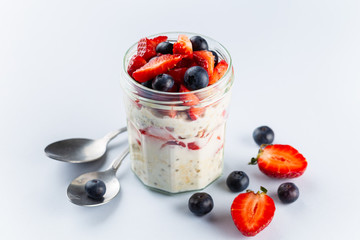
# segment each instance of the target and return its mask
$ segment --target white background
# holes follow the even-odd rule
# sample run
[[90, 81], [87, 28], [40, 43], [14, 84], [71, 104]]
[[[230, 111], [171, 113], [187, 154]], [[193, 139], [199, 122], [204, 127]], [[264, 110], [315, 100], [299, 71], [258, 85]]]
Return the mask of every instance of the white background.
[[[276, 204], [275, 216], [270, 225], [253, 239], [299, 240], [304, 239], [359, 239], [360, 214], [358, 176], [360, 161], [358, 152], [360, 137], [360, 1], [303, 0], [299, 1], [272, 0], [256, 1], [187, 1], [118, 1], [70, 0], [34, 1], [0, 0], [0, 154], [1, 160], [0, 239], [245, 239], [233, 224], [230, 214], [230, 205], [237, 194], [227, 191], [224, 181], [232, 170], [244, 170], [250, 177], [250, 189], [257, 190], [260, 185], [267, 187]], [[74, 137], [98, 138], [110, 131], [126, 125], [120, 86], [120, 72], [123, 56], [128, 47], [144, 36], [167, 31], [188, 31], [208, 35], [222, 43], [232, 54], [236, 77], [227, 129], [224, 176], [204, 190], [212, 195], [215, 205], [213, 211], [200, 219], [189, 212], [186, 204], [191, 193], [167, 196], [149, 190], [142, 185], [130, 170], [128, 158], [117, 173], [123, 188], [119, 196], [109, 204], [94, 208], [85, 208], [73, 205], [66, 198], [66, 186], [75, 177], [84, 172], [107, 168], [111, 162], [125, 147], [126, 135], [120, 136], [109, 145], [109, 152], [100, 162], [75, 166], [46, 158], [42, 149], [53, 141]], [[282, 205], [276, 195], [277, 188], [284, 180], [273, 180], [260, 173], [256, 166], [248, 166], [246, 162], [257, 153], [257, 147], [252, 139], [252, 130], [265, 123], [275, 130], [275, 142], [293, 145], [308, 159], [308, 168], [304, 175], [294, 180], [300, 190], [300, 199], [291, 205]]]

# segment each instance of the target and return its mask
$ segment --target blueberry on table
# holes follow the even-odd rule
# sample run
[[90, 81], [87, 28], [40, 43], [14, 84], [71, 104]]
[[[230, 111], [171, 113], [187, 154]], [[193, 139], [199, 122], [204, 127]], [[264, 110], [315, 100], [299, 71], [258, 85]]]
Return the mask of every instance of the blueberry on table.
[[226, 183], [229, 189], [234, 192], [240, 192], [245, 190], [249, 185], [249, 179], [247, 175], [247, 174], [242, 171], [234, 171], [230, 173], [226, 181]]
[[219, 58], [217, 53], [215, 51], [211, 50], [210, 52], [214, 55], [214, 68], [218, 63]]
[[288, 182], [281, 184], [278, 189], [278, 196], [280, 200], [284, 203], [291, 203], [297, 200], [299, 196], [299, 190], [297, 186], [294, 183]]
[[173, 54], [173, 44], [169, 42], [165, 41], [167, 42], [163, 42], [159, 43], [156, 47], [156, 51], [157, 53], [166, 54]]
[[190, 38], [190, 40], [192, 44], [193, 51], [206, 50], [208, 50], [208, 44], [206, 40], [200, 36], [194, 36]]
[[85, 190], [87, 194], [89, 197], [98, 200], [96, 199], [101, 199], [104, 195], [106, 191], [106, 187], [105, 183], [101, 180], [97, 179], [92, 179], [94, 180], [89, 180], [85, 185]]
[[156, 90], [161, 91], [167, 92], [171, 90], [174, 85], [174, 80], [170, 75], [166, 74], [160, 74], [155, 77], [155, 78], [152, 82], [152, 88]]
[[202, 88], [207, 87], [207, 86], [209, 82], [209, 76], [206, 70], [203, 68], [199, 66], [195, 66], [191, 67], [185, 72], [184, 77], [184, 83], [186, 88], [190, 90], [197, 90]]
[[274, 133], [272, 129], [267, 126], [260, 126], [254, 130], [253, 135], [254, 140], [259, 146], [263, 144], [270, 144], [273, 142], [274, 138]]
[[204, 192], [198, 192], [200, 193], [196, 193], [191, 196], [188, 202], [188, 206], [191, 212], [198, 216], [202, 216], [205, 215], [210, 212], [213, 208], [214, 207], [214, 203], [212, 197], [208, 194]]

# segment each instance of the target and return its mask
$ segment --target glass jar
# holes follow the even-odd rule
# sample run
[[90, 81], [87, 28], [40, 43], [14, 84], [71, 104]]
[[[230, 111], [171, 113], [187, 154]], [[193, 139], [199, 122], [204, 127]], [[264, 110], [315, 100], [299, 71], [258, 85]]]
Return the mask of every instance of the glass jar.
[[[210, 50], [216, 51], [219, 57], [219, 61], [223, 58], [229, 66], [224, 76], [213, 85], [189, 93], [169, 92], [162, 92], [147, 88], [134, 80], [127, 72], [127, 67], [132, 56], [136, 54], [138, 44], [135, 44], [126, 52], [123, 63], [121, 79], [121, 84], [124, 91], [124, 100], [127, 118], [128, 138], [130, 148], [131, 168], [144, 185], [157, 190], [173, 193], [202, 189], [214, 181], [222, 174], [223, 166], [225, 131], [228, 104], [230, 100], [231, 90], [234, 78], [231, 58], [229, 52], [219, 43], [208, 37], [192, 33], [173, 32], [169, 33], [162, 33], [147, 37], [167, 36], [169, 42], [176, 42], [179, 34], [184, 34], [190, 37], [195, 35], [201, 36], [207, 40]], [[193, 93], [199, 98], [199, 103], [195, 105], [183, 102], [185, 98]], [[198, 113], [197, 117], [192, 117], [191, 112]]]

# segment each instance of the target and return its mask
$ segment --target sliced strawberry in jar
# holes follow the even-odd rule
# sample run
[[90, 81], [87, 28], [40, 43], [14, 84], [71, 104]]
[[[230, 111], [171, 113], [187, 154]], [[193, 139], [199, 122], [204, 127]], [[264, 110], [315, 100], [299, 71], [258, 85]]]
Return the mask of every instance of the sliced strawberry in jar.
[[182, 68], [175, 68], [171, 70], [166, 74], [168, 74], [173, 77], [174, 81], [179, 84], [183, 84], [184, 82], [184, 77], [185, 73], [188, 68], [184, 67]]
[[209, 76], [209, 79], [213, 74], [215, 61], [214, 60], [214, 56], [211, 52], [206, 50], [201, 50], [203, 51], [197, 51], [193, 52], [193, 57], [198, 66], [203, 67], [207, 72]]
[[197, 143], [193, 142], [191, 142], [187, 144], [187, 147], [191, 150], [199, 150], [200, 148], [200, 147]]
[[190, 39], [186, 35], [180, 34], [176, 43], [174, 43], [173, 49], [173, 53], [176, 54], [188, 55], [188, 57], [192, 58], [193, 51], [192, 46]]
[[192, 60], [194, 59], [186, 56], [184, 56], [184, 57], [176, 66], [176, 68], [181, 68], [186, 67], [184, 68], [189, 68], [193, 66], [197, 66], [194, 60]]
[[164, 129], [151, 126], [144, 129], [141, 129], [139, 130], [141, 134], [147, 136], [152, 137], [159, 140], [166, 141], [171, 141], [176, 139], [169, 133], [169, 132]]
[[179, 92], [185, 93], [187, 94], [182, 94], [180, 97], [180, 99], [186, 107], [187, 106], [191, 106], [199, 104], [199, 100], [198, 97], [189, 90], [183, 85], [180, 85]]
[[127, 71], [130, 76], [132, 75], [132, 73], [138, 69], [146, 64], [147, 62], [144, 58], [138, 55], [134, 55], [131, 59], [128, 66]]
[[173, 68], [183, 57], [182, 55], [176, 54], [173, 55], [167, 54], [152, 59], [146, 64], [140, 68], [133, 72], [132, 76], [136, 81], [141, 82], [145, 82], [153, 78], [162, 73], [166, 73], [169, 69]]
[[204, 111], [204, 109], [202, 108], [191, 107], [188, 111], [188, 116], [189, 116], [191, 120], [196, 120], [201, 116]]
[[209, 77], [209, 85], [216, 83], [219, 79], [221, 79], [226, 72], [228, 68], [228, 64], [225, 60], [221, 60], [216, 66], [214, 69], [212, 76]]
[[139, 40], [137, 48], [137, 55], [142, 57], [147, 61], [151, 58], [155, 56], [156, 56], [156, 47], [158, 44], [167, 40], [167, 37], [165, 36], [159, 36], [152, 39], [144, 38], [143, 38]]

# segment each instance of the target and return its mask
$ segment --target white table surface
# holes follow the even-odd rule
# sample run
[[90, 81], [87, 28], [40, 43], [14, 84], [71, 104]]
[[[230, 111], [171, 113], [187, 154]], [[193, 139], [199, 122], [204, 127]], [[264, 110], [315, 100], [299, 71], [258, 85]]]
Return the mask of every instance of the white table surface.
[[[360, 1], [310, 1], [187, 1], [101, 1], [87, 0], [77, 1], [1, 0], [0, 5], [0, 154], [1, 158], [0, 239], [245, 239], [233, 224], [230, 214], [230, 205], [237, 194], [227, 191], [224, 181], [232, 170], [243, 170], [250, 176], [250, 189], [257, 190], [260, 185], [267, 187], [276, 204], [275, 217], [268, 227], [252, 239], [300, 240], [305, 239], [359, 239], [360, 214], [359, 201], [359, 179], [360, 158], [358, 153], [360, 136]], [[57, 140], [74, 137], [98, 138], [110, 131], [125, 125], [125, 117], [119, 80], [122, 58], [128, 47], [142, 37], [156, 33], [176, 30], [196, 32], [213, 37], [226, 46], [232, 55], [236, 77], [227, 129], [224, 175], [213, 184], [204, 190], [213, 196], [215, 207], [211, 213], [203, 217], [196, 217], [188, 211], [187, 202], [192, 192], [170, 196], [159, 194], [144, 187], [130, 170], [128, 158], [118, 172], [122, 187], [119, 196], [109, 204], [94, 208], [85, 208], [71, 204], [66, 197], [67, 184], [75, 177], [84, 172], [106, 168], [126, 145], [126, 134], [111, 142], [108, 154], [99, 163], [74, 165], [52, 160], [45, 156], [43, 150], [46, 145]], [[285, 180], [273, 180], [260, 173], [256, 166], [247, 166], [249, 159], [257, 154], [257, 147], [252, 139], [252, 130], [265, 123], [275, 130], [275, 142], [293, 145], [308, 159], [308, 168], [304, 175], [294, 180], [300, 190], [300, 199], [291, 205], [281, 204], [276, 194], [277, 187]]]

